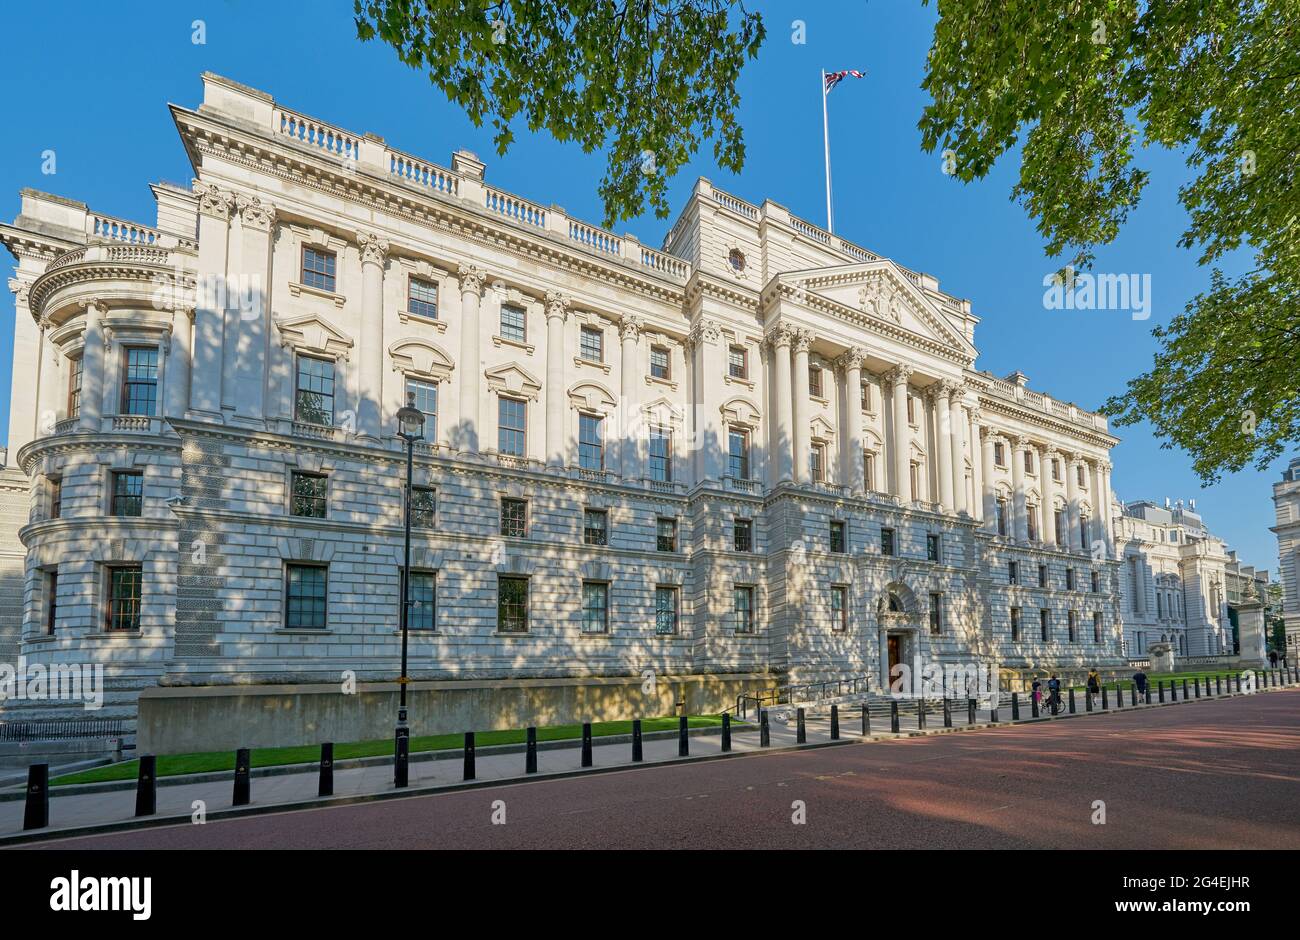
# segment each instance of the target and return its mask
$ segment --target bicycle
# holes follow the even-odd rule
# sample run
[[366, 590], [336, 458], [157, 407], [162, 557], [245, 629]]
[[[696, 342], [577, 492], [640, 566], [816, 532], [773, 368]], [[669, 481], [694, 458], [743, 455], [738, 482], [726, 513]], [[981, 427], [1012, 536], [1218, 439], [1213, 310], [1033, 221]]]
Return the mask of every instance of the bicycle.
[[1059, 692], [1050, 692], [1044, 700], [1044, 707], [1048, 714], [1055, 716], [1061, 714], [1064, 710], [1064, 705], [1061, 699]]

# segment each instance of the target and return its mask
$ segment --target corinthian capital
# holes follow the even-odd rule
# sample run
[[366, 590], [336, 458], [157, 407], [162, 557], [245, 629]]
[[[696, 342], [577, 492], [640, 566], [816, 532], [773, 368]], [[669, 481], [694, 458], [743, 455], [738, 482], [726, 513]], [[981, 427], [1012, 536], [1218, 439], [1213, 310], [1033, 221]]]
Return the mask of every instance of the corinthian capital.
[[476, 266], [461, 263], [458, 268], [458, 277], [462, 294], [469, 293], [480, 294], [486, 278], [486, 272]]
[[242, 223], [263, 230], [269, 231], [273, 224], [277, 214], [274, 206], [258, 197], [251, 197], [240, 194], [235, 196], [235, 205]]
[[765, 338], [765, 343], [774, 350], [783, 347], [787, 348], [791, 346], [794, 338], [793, 331], [787, 326], [783, 324], [778, 324], [771, 329], [767, 334]]
[[233, 194], [222, 190], [214, 184], [204, 182], [193, 178], [192, 185], [192, 191], [199, 196], [199, 213], [218, 218], [224, 221], [228, 220], [234, 207], [235, 200]]
[[389, 243], [385, 238], [376, 234], [362, 231], [357, 233], [357, 240], [363, 264], [368, 263], [383, 265], [386, 261], [389, 249]]
[[621, 341], [625, 341], [630, 340], [634, 342], [638, 340], [641, 332], [645, 328], [645, 323], [644, 319], [638, 316], [632, 314], [624, 316], [619, 326], [619, 336]]
[[714, 320], [701, 319], [692, 329], [688, 337], [688, 345], [694, 346], [706, 343], [717, 343], [721, 336], [721, 326]]
[[912, 367], [906, 364], [900, 363], [885, 375], [886, 380], [895, 385], [901, 384], [906, 385], [910, 377], [914, 371]]
[[799, 328], [794, 331], [793, 340], [793, 348], [795, 352], [808, 352], [815, 338], [815, 335], [812, 330], [805, 328]]

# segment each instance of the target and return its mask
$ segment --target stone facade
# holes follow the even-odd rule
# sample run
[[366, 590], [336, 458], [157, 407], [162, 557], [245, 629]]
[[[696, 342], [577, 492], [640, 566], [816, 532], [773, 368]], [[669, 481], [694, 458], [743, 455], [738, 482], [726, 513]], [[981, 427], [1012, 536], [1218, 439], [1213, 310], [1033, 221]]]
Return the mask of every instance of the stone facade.
[[[24, 190], [20, 217], [0, 233], [14, 257], [18, 317], [10, 455], [30, 483], [21, 650], [31, 660], [104, 660], [117, 681], [138, 686], [332, 682], [347, 669], [372, 680], [396, 675], [405, 457], [394, 414], [412, 392], [428, 418], [414, 461], [421, 502], [412, 555], [427, 600], [412, 609], [411, 675], [423, 681], [639, 675], [773, 675], [795, 681], [866, 673], [883, 681], [891, 662], [995, 662], [1013, 668], [1118, 664], [1122, 657], [1108, 452], [1116, 442], [1102, 417], [1030, 389], [1021, 372], [1001, 379], [976, 369], [975, 315], [935, 281], [802, 221], [773, 201], [751, 204], [699, 181], [659, 251], [489, 185], [482, 162], [461, 151], [446, 169], [282, 107], [267, 95], [208, 73], [201, 108], [171, 108], [196, 177], [190, 189], [158, 183], [156, 226], [111, 219], [67, 199]], [[513, 578], [527, 581], [526, 626], [512, 615]], [[515, 500], [523, 502], [519, 530], [505, 526]]]
[[1272, 529], [1278, 538], [1279, 577], [1282, 589], [1282, 615], [1284, 620], [1288, 661], [1293, 664], [1300, 662], [1300, 457], [1292, 459], [1281, 481], [1273, 483], [1273, 498], [1275, 506], [1276, 524]]

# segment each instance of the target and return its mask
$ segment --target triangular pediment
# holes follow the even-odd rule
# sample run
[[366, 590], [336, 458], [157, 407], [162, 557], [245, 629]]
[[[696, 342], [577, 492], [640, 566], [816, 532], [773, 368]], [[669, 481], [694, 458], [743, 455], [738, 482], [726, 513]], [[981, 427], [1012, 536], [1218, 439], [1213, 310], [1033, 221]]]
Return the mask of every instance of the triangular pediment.
[[354, 344], [353, 339], [330, 324], [315, 313], [301, 316], [286, 318], [277, 318], [275, 322], [282, 344], [306, 351], [347, 358]]
[[903, 269], [890, 260], [882, 260], [787, 273], [780, 276], [781, 280], [794, 288], [795, 296], [804, 295], [821, 298], [862, 313], [871, 320], [921, 336], [973, 358], [977, 352], [960, 329], [952, 324]]
[[541, 389], [541, 383], [536, 377], [515, 363], [507, 363], [496, 367], [487, 369], [484, 374], [489, 388], [499, 393], [504, 392], [511, 395], [521, 396], [536, 399]]

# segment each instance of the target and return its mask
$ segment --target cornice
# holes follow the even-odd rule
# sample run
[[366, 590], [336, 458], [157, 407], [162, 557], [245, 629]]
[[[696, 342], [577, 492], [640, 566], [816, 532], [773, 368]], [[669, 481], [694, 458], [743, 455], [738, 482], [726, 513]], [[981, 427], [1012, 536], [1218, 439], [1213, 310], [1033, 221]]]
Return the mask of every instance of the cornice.
[[1016, 419], [1041, 428], [1053, 431], [1063, 436], [1078, 441], [1094, 445], [1107, 451], [1119, 443], [1119, 439], [1106, 433], [1072, 424], [1023, 406], [991, 396], [979, 395], [978, 406], [984, 416], [992, 413]]

